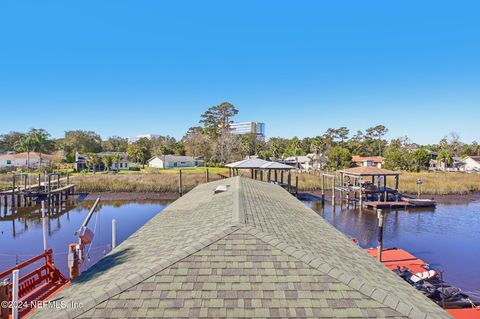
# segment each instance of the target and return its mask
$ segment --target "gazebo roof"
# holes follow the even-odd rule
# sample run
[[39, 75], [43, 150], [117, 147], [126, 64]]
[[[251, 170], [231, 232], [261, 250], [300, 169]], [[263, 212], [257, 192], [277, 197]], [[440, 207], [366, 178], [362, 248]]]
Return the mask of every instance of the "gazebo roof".
[[226, 167], [232, 168], [243, 169], [293, 169], [293, 167], [285, 164], [283, 164], [276, 162], [267, 161], [262, 159], [248, 159], [232, 163], [226, 165]]
[[340, 173], [348, 175], [357, 176], [395, 176], [400, 174], [399, 172], [383, 169], [377, 167], [371, 166], [360, 166], [362, 167], [357, 167], [345, 169], [340, 171]]

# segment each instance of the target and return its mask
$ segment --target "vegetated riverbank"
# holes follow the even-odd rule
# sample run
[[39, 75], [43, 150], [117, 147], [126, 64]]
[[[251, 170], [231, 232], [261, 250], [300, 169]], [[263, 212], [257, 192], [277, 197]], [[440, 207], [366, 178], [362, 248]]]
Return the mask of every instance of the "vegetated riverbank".
[[[480, 174], [474, 174], [447, 172], [424, 172], [418, 173], [402, 172], [400, 178], [399, 191], [406, 194], [417, 194], [417, 181], [420, 179], [423, 183], [420, 188], [422, 195], [465, 195], [480, 194]], [[321, 190], [321, 179], [318, 175], [308, 174], [298, 174], [299, 178], [299, 189], [302, 191], [314, 191]], [[393, 187], [393, 178], [388, 178], [389, 187]], [[294, 183], [296, 174], [293, 174], [292, 183]], [[328, 183], [327, 187], [332, 186]]]
[[[133, 192], [134, 193], [179, 193], [179, 170], [164, 170], [123, 174], [104, 173], [90, 174], [80, 174], [70, 178], [71, 182], [76, 183], [76, 191], [82, 193], [100, 192], [119, 193]], [[187, 192], [196, 186], [206, 181], [206, 171], [203, 167], [202, 169], [182, 169], [182, 186], [183, 192]], [[217, 169], [209, 169], [208, 177], [210, 182], [222, 178], [219, 174], [225, 172]]]
[[[126, 171], [116, 174], [109, 172], [81, 174], [72, 175], [70, 181], [76, 184], [76, 191], [80, 193], [94, 193], [98, 192], [107, 193], [147, 193], [178, 194], [179, 188], [179, 169], [159, 170], [148, 169], [141, 172]], [[446, 195], [459, 196], [475, 196], [480, 193], [480, 174], [473, 174], [446, 172], [425, 172], [419, 173], [403, 172], [400, 176], [399, 190], [404, 194], [417, 195], [417, 179], [422, 180], [421, 191], [422, 197], [442, 197]], [[206, 180], [206, 168], [196, 168], [192, 169], [182, 169], [182, 186], [185, 193]], [[315, 192], [321, 190], [322, 181], [318, 174], [292, 173], [292, 185], [295, 185], [296, 176], [299, 176], [299, 191]], [[228, 175], [228, 169], [222, 168], [209, 168], [209, 181], [214, 181]], [[11, 187], [11, 176], [0, 175], [0, 183], [5, 182], [5, 188]], [[244, 176], [250, 176], [250, 171], [243, 171]], [[266, 180], [268, 174], [264, 173], [262, 177]], [[454, 201], [463, 199], [449, 197]], [[283, 182], [287, 182], [287, 178], [285, 173]], [[393, 178], [388, 180], [393, 184]], [[327, 188], [332, 186], [327, 182]]]

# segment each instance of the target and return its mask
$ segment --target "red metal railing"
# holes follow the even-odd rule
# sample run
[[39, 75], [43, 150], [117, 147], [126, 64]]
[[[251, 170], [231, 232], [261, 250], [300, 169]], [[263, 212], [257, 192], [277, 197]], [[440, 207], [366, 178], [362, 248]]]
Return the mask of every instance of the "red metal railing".
[[[19, 278], [18, 298], [20, 300], [41, 285], [57, 282], [67, 283], [68, 279], [64, 277], [62, 273], [53, 265], [52, 253], [52, 249], [48, 249], [42, 253], [5, 271], [0, 273], [0, 280], [8, 276], [11, 276], [14, 270], [19, 270], [29, 266], [43, 259], [44, 264], [27, 274]], [[12, 294], [12, 288], [13, 282], [7, 285], [7, 294], [8, 300], [11, 300]]]

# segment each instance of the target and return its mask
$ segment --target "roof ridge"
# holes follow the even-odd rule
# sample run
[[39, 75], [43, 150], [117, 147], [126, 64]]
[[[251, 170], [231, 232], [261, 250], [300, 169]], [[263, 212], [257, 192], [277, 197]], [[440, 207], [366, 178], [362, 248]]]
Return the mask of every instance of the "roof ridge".
[[293, 245], [289, 244], [270, 233], [267, 233], [254, 226], [246, 225], [240, 229], [270, 245], [280, 250], [288, 255], [305, 263], [311, 267], [324, 273], [345, 284], [349, 287], [353, 289], [391, 309], [396, 311], [405, 316], [412, 319], [435, 319], [436, 317], [419, 309], [418, 308], [403, 301], [395, 295], [378, 288], [373, 287], [365, 282], [324, 261], [323, 259]]
[[241, 190], [243, 189], [240, 176], [238, 176], [234, 178], [235, 185], [235, 189], [233, 192], [232, 218], [232, 222], [240, 227], [244, 226], [246, 223], [243, 198], [243, 193]]
[[78, 308], [65, 308], [55, 314], [52, 318], [74, 318], [88, 311], [103, 302], [131, 288], [152, 276], [175, 264], [181, 260], [209, 246], [231, 234], [239, 230], [241, 228], [236, 225], [229, 224], [218, 231], [211, 233], [190, 245], [186, 247], [173, 252], [171, 256], [161, 260], [157, 263], [142, 269], [136, 273], [115, 282], [110, 282], [114, 285], [106, 288], [96, 294], [91, 295], [82, 301], [82, 307]]

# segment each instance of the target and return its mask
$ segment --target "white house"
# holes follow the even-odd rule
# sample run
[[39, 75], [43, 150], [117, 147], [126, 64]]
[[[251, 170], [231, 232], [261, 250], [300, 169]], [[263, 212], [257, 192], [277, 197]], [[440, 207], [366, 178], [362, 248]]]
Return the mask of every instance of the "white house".
[[24, 153], [20, 153], [0, 154], [0, 168], [19, 167], [26, 167], [28, 162], [30, 167], [38, 167], [39, 163], [42, 166], [50, 166], [51, 162], [56, 160], [61, 162], [61, 158], [57, 156], [46, 154], [41, 153], [31, 152], [27, 155], [25, 151]]
[[464, 158], [463, 161], [465, 164], [465, 171], [469, 172], [473, 171], [480, 172], [480, 156], [468, 156]]
[[195, 167], [204, 166], [204, 160], [195, 160], [192, 156], [163, 155], [159, 156], [155, 156], [149, 159], [148, 163], [149, 167], [154, 168], [161, 168], [165, 169], [172, 168], [188, 168]]

